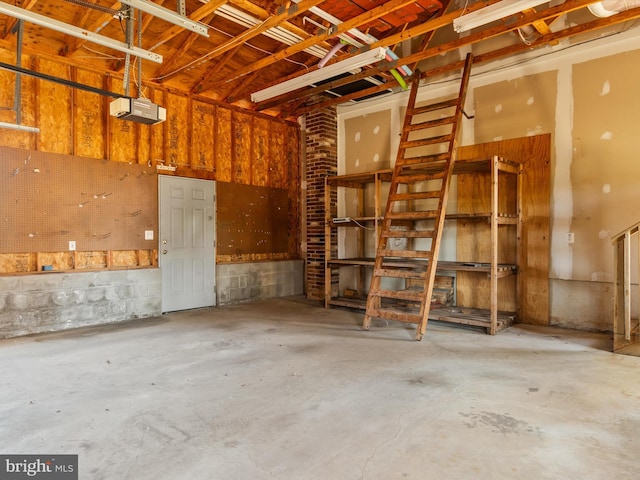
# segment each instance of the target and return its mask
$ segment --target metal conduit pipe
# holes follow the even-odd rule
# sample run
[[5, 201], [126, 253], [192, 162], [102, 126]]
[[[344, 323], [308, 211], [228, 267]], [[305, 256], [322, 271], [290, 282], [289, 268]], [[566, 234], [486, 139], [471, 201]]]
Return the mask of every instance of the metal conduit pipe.
[[603, 0], [588, 6], [589, 11], [594, 15], [602, 18], [609, 17], [616, 14], [633, 8], [640, 7], [640, 0]]

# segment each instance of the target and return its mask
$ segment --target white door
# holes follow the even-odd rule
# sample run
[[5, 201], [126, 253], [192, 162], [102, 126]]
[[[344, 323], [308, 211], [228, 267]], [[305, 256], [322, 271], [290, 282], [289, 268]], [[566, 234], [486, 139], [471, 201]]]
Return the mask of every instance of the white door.
[[167, 312], [215, 305], [215, 182], [187, 178], [159, 175], [159, 265], [162, 272], [162, 311]]

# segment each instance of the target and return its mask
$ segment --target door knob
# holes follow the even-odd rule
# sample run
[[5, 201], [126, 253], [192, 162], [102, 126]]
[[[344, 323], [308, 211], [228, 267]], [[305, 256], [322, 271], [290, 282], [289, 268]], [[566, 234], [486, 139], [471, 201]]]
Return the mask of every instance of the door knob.
[[162, 251], [162, 254], [166, 255], [168, 252], [166, 249]]

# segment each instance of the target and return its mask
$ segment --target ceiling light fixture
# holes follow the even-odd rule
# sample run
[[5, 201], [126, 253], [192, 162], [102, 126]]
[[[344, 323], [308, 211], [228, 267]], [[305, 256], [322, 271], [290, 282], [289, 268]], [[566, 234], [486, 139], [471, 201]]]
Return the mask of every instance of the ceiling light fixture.
[[386, 53], [384, 48], [378, 47], [325, 67], [264, 89], [251, 94], [251, 101], [255, 103], [270, 99], [322, 81], [379, 61], [385, 59]]
[[462, 33], [498, 20], [518, 13], [524, 10], [535, 7], [544, 3], [548, 3], [550, 0], [504, 0], [461, 16], [453, 20], [453, 28], [458, 33]]
[[4, 2], [0, 2], [0, 13], [13, 17], [78, 38], [109, 48], [126, 53], [158, 63], [162, 63], [163, 56], [152, 52], [128, 45], [125, 43], [98, 34], [94, 32], [79, 28], [51, 18], [8, 4]]
[[[222, 4], [216, 11], [216, 15], [248, 28], [250, 28], [262, 23], [262, 20], [252, 16], [228, 4]], [[293, 45], [303, 41], [304, 39], [298, 35], [280, 26], [276, 26], [263, 31], [263, 35], [288, 45]], [[327, 49], [315, 45], [303, 50], [311, 55], [322, 58], [328, 53]]]
[[120, 3], [125, 4], [173, 24], [189, 30], [201, 35], [208, 37], [208, 30], [205, 25], [194, 21], [185, 16], [179, 14], [173, 11], [146, 0], [120, 0]]

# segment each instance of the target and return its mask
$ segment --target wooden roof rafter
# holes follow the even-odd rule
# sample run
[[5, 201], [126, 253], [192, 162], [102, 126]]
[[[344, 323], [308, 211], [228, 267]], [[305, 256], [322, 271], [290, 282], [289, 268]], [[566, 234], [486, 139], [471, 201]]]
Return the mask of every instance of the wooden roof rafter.
[[[640, 6], [636, 8], [621, 12], [613, 16], [598, 19], [582, 24], [573, 26], [557, 32], [544, 35], [535, 40], [532, 44], [518, 43], [489, 52], [474, 56], [474, 65], [495, 60], [551, 44], [565, 38], [569, 38], [578, 34], [591, 32], [599, 29], [640, 18]], [[374, 94], [384, 90], [384, 86], [374, 86], [374, 87], [341, 97], [338, 101], [334, 99], [308, 104], [301, 108], [292, 106], [282, 109], [282, 117], [298, 116], [319, 108], [325, 108], [336, 104]], [[460, 70], [463, 66], [463, 61], [458, 61], [422, 73], [421, 78]], [[458, 42], [451, 42], [427, 51], [427, 57], [438, 55], [444, 48], [448, 51], [460, 47], [451, 45]], [[586, 0], [567, 0], [567, 3], [572, 3], [571, 12], [592, 3]], [[528, 16], [526, 21], [508, 27], [512, 30], [532, 22]], [[502, 29], [502, 33], [507, 33], [503, 27], [494, 27], [498, 29]], [[412, 59], [420, 54], [415, 54], [407, 58]], [[582, 4], [582, 7], [577, 7], [576, 4]], [[538, 12], [538, 16], [542, 13]]]
[[[180, 45], [169, 58], [164, 60], [160, 68], [154, 73], [154, 78], [157, 82], [162, 83], [168, 78], [172, 76], [172, 72], [177, 72], [178, 68], [177, 64], [179, 60], [183, 58], [195, 41], [201, 37], [197, 32], [189, 32], [187, 36]], [[202, 20], [206, 23], [212, 19], [215, 13], [211, 13]]]
[[[583, 8], [592, 2], [588, 0], [567, 0], [566, 2], [555, 7], [536, 12], [523, 15], [513, 23], [505, 26], [498, 26], [482, 30], [446, 43], [400, 59], [399, 61], [380, 65], [379, 68], [388, 70], [397, 66], [415, 63], [440, 54], [507, 33], [537, 21], [543, 21], [549, 18], [553, 18]], [[449, 25], [465, 11], [469, 12], [469, 8], [449, 13], [433, 19], [411, 29], [383, 39], [372, 44], [370, 48], [379, 47], [386, 47], [421, 34], [431, 32], [439, 28]], [[343, 101], [347, 99], [354, 99], [384, 91], [390, 86], [379, 85], [343, 97]], [[318, 91], [313, 88], [314, 92], [307, 96], [318, 95]], [[345, 80], [350, 80], [350, 76]]]
[[[221, 44], [215, 47], [213, 51], [207, 55], [207, 60], [213, 59], [231, 50], [237, 51], [236, 47], [240, 47], [246, 42], [272, 28], [277, 25], [305, 12], [311, 8], [323, 2], [325, 0], [304, 0], [294, 8], [290, 8], [277, 15], [269, 17], [262, 22]], [[197, 88], [199, 92], [203, 91], [206, 83], [201, 80], [191, 89], [192, 91]], [[172, 64], [162, 75], [156, 75], [159, 79], [163, 74], [165, 78], [172, 69], [177, 70], [176, 66]], [[207, 75], [212, 73], [212, 69], [208, 69]]]
[[[12, 31], [18, 22], [18, 18], [9, 17], [5, 25], [4, 35], [1, 37], [6, 40], [12, 33]], [[32, 10], [38, 0], [26, 0], [21, 7], [26, 10]]]
[[288, 47], [275, 54], [273, 54], [241, 69], [236, 74], [236, 78], [256, 71], [271, 65], [321, 42], [339, 35], [379, 17], [412, 3], [412, 0], [389, 0], [389, 1], [358, 16], [344, 22], [337, 26], [294, 45]]

